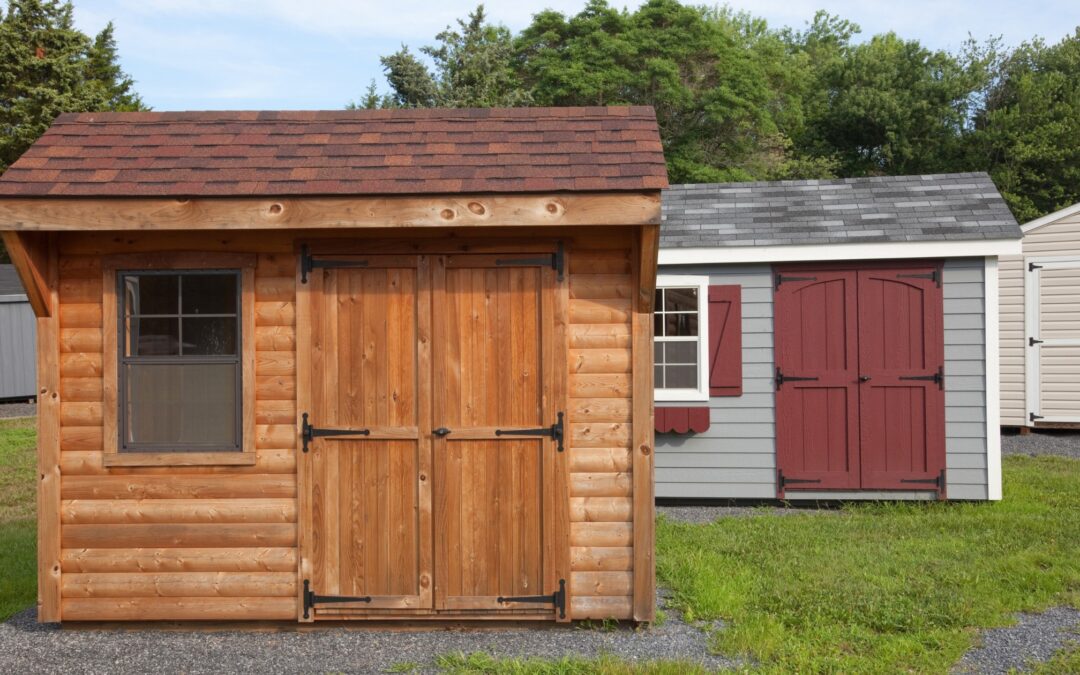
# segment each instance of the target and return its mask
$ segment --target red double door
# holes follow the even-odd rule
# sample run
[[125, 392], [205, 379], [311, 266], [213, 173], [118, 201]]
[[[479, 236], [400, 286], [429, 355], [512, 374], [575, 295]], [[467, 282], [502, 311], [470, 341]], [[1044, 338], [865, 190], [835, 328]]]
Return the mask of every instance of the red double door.
[[794, 268], [774, 271], [778, 488], [780, 496], [795, 490], [935, 490], [943, 497], [945, 459], [943, 305], [940, 268], [929, 265], [849, 269]]

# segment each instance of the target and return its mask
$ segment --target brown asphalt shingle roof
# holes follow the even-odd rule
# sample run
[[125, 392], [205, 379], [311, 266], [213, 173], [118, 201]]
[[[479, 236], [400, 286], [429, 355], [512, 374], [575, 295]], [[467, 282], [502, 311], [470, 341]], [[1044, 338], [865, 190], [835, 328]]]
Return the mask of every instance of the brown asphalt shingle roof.
[[0, 196], [116, 197], [350, 195], [491, 192], [608, 191], [656, 190], [667, 186], [666, 171], [654, 111], [648, 106], [635, 107], [228, 112], [159, 112], [62, 114], [36, 143], [0, 177]]

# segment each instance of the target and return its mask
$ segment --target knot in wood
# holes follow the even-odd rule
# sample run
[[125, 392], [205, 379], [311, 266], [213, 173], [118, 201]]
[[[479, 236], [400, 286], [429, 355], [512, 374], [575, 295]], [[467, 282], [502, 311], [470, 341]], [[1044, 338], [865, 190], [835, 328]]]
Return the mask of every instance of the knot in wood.
[[471, 212], [477, 215], [483, 215], [486, 213], [486, 209], [483, 204], [474, 201], [469, 203], [468, 207]]
[[448, 208], [441, 210], [441, 217], [446, 220], [452, 220], [456, 215], [453, 209]]

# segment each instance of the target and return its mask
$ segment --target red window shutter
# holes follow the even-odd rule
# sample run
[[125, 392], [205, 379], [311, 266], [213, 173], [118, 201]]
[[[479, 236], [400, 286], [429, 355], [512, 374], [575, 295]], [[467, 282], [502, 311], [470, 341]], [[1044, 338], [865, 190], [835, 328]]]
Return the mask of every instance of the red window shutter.
[[710, 285], [709, 290], [709, 384], [711, 396], [742, 396], [742, 337], [741, 314], [741, 285]]
[[659, 433], [701, 433], [708, 430], [710, 425], [709, 412], [708, 407], [656, 407], [655, 412], [655, 431]]

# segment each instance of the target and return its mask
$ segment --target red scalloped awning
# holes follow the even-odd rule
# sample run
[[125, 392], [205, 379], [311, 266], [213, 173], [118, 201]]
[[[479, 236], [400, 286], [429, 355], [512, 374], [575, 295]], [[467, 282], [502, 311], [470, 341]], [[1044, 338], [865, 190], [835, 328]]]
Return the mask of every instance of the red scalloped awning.
[[655, 431], [661, 433], [702, 433], [710, 427], [709, 411], [708, 407], [656, 407], [655, 412]]

